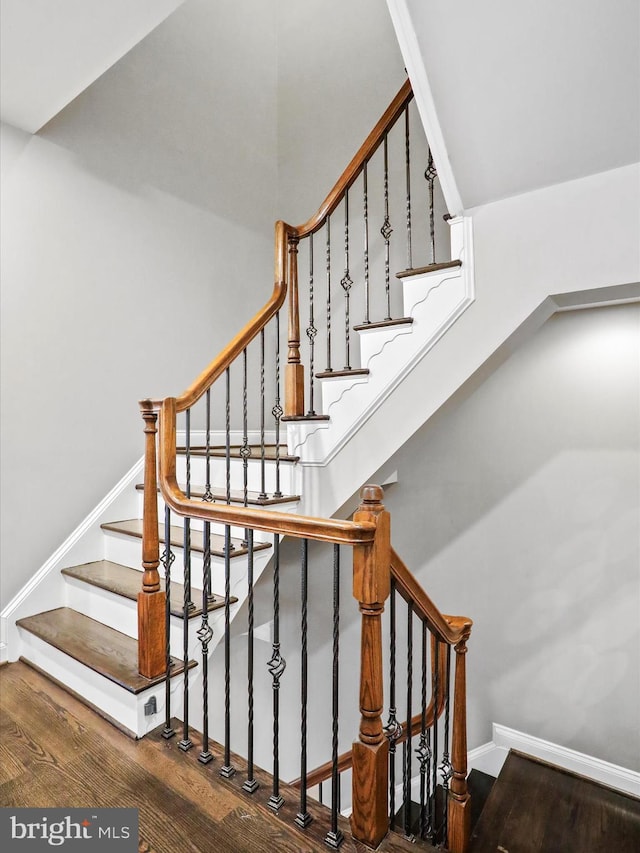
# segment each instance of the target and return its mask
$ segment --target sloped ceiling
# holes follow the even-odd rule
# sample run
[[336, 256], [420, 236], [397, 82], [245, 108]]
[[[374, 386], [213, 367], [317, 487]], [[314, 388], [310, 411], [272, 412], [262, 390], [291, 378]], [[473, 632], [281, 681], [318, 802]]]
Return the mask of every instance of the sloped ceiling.
[[50, 0], [0, 0], [0, 115], [3, 121], [32, 133], [38, 130], [178, 7], [184, 0]]
[[388, 0], [389, 6], [409, 14], [415, 32], [456, 183], [465, 208], [626, 165], [640, 160], [640, 3], [636, 0], [528, 0], [519, 3], [512, 0]]

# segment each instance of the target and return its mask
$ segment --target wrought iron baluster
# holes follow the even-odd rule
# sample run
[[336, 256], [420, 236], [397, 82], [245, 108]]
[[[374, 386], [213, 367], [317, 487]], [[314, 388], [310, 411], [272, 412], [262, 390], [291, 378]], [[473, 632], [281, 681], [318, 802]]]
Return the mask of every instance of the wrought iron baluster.
[[327, 217], [325, 229], [326, 236], [325, 255], [327, 296], [326, 307], [327, 343], [327, 365], [324, 372], [332, 372], [331, 347], [331, 248], [330, 225], [330, 217]]
[[315, 370], [315, 338], [317, 334], [317, 328], [315, 327], [314, 308], [314, 268], [313, 245], [313, 232], [309, 237], [309, 322], [306, 332], [309, 342], [309, 406], [308, 415], [312, 416], [316, 414], [314, 406]]
[[406, 184], [406, 219], [407, 241], [407, 269], [412, 269], [412, 234], [411, 211], [411, 188], [410, 165], [410, 133], [409, 110], [409, 104], [405, 108], [405, 162]]
[[364, 319], [363, 324], [370, 324], [370, 300], [369, 277], [369, 230], [368, 207], [368, 163], [365, 161], [363, 169], [363, 210], [364, 232], [364, 248], [363, 253], [365, 306]]
[[433, 740], [433, 751], [430, 811], [430, 820], [434, 840], [436, 837], [437, 826], [436, 819], [437, 772], [438, 750], [438, 726], [440, 677], [439, 668], [439, 646], [440, 642], [436, 636], [433, 646], [433, 685], [434, 707]]
[[449, 795], [449, 782], [454, 773], [450, 759], [449, 748], [450, 724], [450, 692], [451, 664], [451, 647], [447, 644], [446, 653], [446, 659], [443, 689], [445, 693], [445, 709], [443, 739], [443, 755], [439, 770], [441, 774], [443, 794], [442, 835], [442, 842], [446, 847], [447, 839], [447, 811]]
[[[247, 378], [248, 374], [247, 369], [247, 349], [243, 349], [243, 441], [240, 450], [240, 454], [243, 464], [243, 506], [247, 508], [248, 502], [248, 461], [251, 454], [251, 448], [248, 442], [248, 393], [247, 389], [248, 383]], [[245, 535], [242, 543], [243, 547], [247, 548], [247, 532], [245, 529]]]
[[425, 173], [425, 178], [428, 182], [429, 204], [430, 251], [430, 260], [431, 264], [436, 264], [435, 229], [434, 192], [434, 185], [437, 174], [431, 151], [429, 148], [428, 159], [428, 164]]
[[416, 753], [419, 762], [420, 770], [420, 837], [425, 840], [428, 832], [427, 807], [429, 788], [429, 765], [431, 756], [429, 734], [426, 725], [427, 690], [427, 623], [422, 620], [421, 655], [421, 724], [419, 744]]
[[202, 750], [198, 758], [201, 763], [206, 764], [213, 760], [213, 756], [209, 749], [208, 706], [208, 646], [213, 636], [213, 632], [208, 621], [208, 608], [209, 600], [207, 592], [210, 587], [211, 559], [210, 522], [204, 522], [203, 529], [203, 580], [201, 625], [197, 633], [199, 639], [202, 645], [202, 692], [203, 714], [203, 739]]
[[[231, 416], [230, 367], [227, 367], [225, 373], [225, 498], [227, 506], [231, 503], [231, 433], [230, 422]], [[230, 537], [225, 536], [224, 547], [225, 556], [229, 550], [229, 552], [235, 549]]]
[[254, 777], [254, 685], [253, 681], [254, 653], [254, 532], [251, 528], [246, 531], [248, 555], [248, 623], [247, 646], [247, 668], [248, 720], [247, 745], [247, 778], [241, 787], [248, 793], [254, 793], [260, 785]]
[[345, 265], [344, 275], [340, 282], [345, 295], [345, 370], [351, 370], [350, 359], [350, 291], [353, 284], [350, 274], [349, 249], [349, 213], [348, 190], [346, 190], [344, 201], [344, 243]]
[[384, 320], [391, 320], [390, 291], [390, 237], [393, 231], [390, 223], [389, 212], [389, 186], [388, 163], [388, 137], [385, 133], [383, 148], [384, 164], [384, 219], [380, 231], [385, 243], [384, 259], [385, 269], [385, 283], [386, 305], [387, 314]]
[[210, 455], [211, 447], [210, 443], [211, 433], [211, 388], [206, 390], [205, 400], [206, 436], [205, 459], [206, 474], [205, 475], [205, 491], [202, 500], [210, 503], [214, 500], [211, 488], [211, 459]]
[[276, 340], [275, 374], [276, 392], [276, 397], [274, 406], [272, 410], [272, 414], [275, 420], [275, 465], [276, 487], [274, 493], [274, 497], [278, 498], [282, 496], [280, 484], [280, 424], [283, 413], [283, 409], [281, 405], [280, 372], [280, 316], [278, 311], [275, 316]]
[[340, 807], [338, 757], [339, 717], [339, 618], [340, 596], [340, 546], [334, 543], [333, 554], [333, 609], [332, 620], [333, 624], [332, 639], [332, 762], [332, 792], [331, 815], [331, 827], [324, 840], [327, 845], [336, 849], [344, 842], [344, 835], [338, 827], [338, 816]]
[[395, 581], [392, 577], [390, 587], [389, 611], [390, 617], [390, 660], [389, 683], [389, 715], [385, 730], [385, 734], [389, 742], [389, 786], [390, 826], [392, 830], [395, 826], [396, 815], [395, 794], [395, 771], [396, 743], [401, 734], [401, 727], [397, 719], [396, 698], [396, 588]]
[[272, 793], [267, 803], [268, 807], [277, 812], [284, 803], [284, 798], [280, 795], [279, 782], [279, 696], [280, 680], [286, 668], [286, 662], [280, 652], [280, 594], [279, 590], [280, 578], [280, 540], [278, 534], [274, 534], [274, 551], [273, 560], [274, 564], [273, 587], [273, 632], [272, 655], [267, 665], [272, 678], [273, 710], [273, 781]]
[[308, 621], [308, 540], [304, 539], [301, 542], [301, 739], [300, 802], [299, 811], [295, 819], [295, 824], [304, 829], [311, 823], [312, 818], [307, 809], [307, 738], [308, 664], [308, 647], [307, 643]]
[[260, 333], [260, 461], [261, 465], [260, 470], [261, 480], [260, 499], [267, 500], [266, 486], [265, 455], [265, 333], [263, 328]]
[[408, 602], [407, 623], [407, 678], [406, 711], [407, 729], [406, 738], [403, 744], [403, 791], [404, 825], [405, 837], [413, 838], [411, 830], [411, 751], [412, 692], [413, 670], [413, 605]]
[[165, 548], [161, 560], [164, 567], [165, 581], [165, 617], [166, 621], [165, 634], [166, 661], [165, 696], [165, 724], [162, 735], [167, 740], [176, 734], [171, 724], [171, 671], [172, 665], [170, 645], [171, 589], [171, 567], [175, 559], [175, 555], [171, 548], [171, 514], [169, 506], [165, 506], [164, 528], [165, 532]]
[[[183, 737], [178, 745], [181, 750], [188, 751], [193, 745], [189, 735], [189, 616], [194, 607], [191, 597], [191, 518], [185, 517], [183, 524], [183, 563], [184, 567], [183, 622], [183, 664], [184, 668], [183, 679]], [[191, 495], [191, 473], [190, 418], [191, 412], [188, 408], [185, 413], [185, 452], [186, 480], [185, 493], [188, 499]]]
[[230, 624], [230, 569], [231, 547], [231, 529], [229, 525], [225, 525], [224, 534], [224, 564], [225, 578], [224, 583], [225, 589], [224, 594], [225, 598], [224, 613], [224, 764], [219, 771], [222, 777], [229, 778], [235, 774], [235, 768], [231, 765], [230, 746], [231, 735], [230, 680], [230, 653], [231, 649]]

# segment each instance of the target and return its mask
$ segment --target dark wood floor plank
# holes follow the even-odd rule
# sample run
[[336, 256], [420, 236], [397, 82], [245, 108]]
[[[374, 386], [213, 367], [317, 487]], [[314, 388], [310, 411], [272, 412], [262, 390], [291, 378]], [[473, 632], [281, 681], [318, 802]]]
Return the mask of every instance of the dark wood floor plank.
[[512, 853], [621, 853], [636, 853], [640, 848], [640, 800], [616, 791], [584, 778], [515, 752], [510, 752], [472, 836], [470, 853], [495, 853], [500, 850]]

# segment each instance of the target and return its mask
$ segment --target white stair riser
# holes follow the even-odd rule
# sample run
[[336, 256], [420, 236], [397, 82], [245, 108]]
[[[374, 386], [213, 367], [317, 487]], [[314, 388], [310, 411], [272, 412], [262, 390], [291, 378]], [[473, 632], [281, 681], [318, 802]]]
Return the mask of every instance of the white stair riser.
[[[296, 464], [291, 462], [280, 462], [280, 490], [282, 494], [298, 494], [296, 487], [297, 480], [296, 473]], [[251, 457], [248, 461], [247, 469], [248, 491], [261, 492], [261, 460], [257, 457]], [[191, 460], [191, 485], [204, 487], [206, 481], [206, 460], [202, 457], [193, 456]], [[211, 483], [222, 489], [226, 486], [226, 459], [216, 457], [211, 459]], [[242, 490], [244, 486], [243, 462], [238, 459], [232, 459], [230, 469], [231, 490]], [[276, 466], [274, 460], [265, 460], [265, 491], [271, 497], [276, 489]], [[184, 456], [178, 456], [176, 469], [178, 482], [184, 485], [186, 481], [186, 461]]]

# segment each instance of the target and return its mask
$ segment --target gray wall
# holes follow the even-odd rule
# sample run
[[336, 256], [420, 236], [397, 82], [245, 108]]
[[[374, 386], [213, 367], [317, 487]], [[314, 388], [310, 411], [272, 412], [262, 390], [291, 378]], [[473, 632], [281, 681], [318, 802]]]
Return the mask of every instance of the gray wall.
[[469, 615], [475, 623], [469, 646], [469, 748], [491, 740], [490, 723], [496, 722], [636, 770], [640, 764], [640, 305], [630, 305], [557, 314], [465, 401], [421, 428], [384, 468], [398, 470], [399, 482], [388, 489], [385, 502], [392, 514], [392, 542], [443, 612]]

